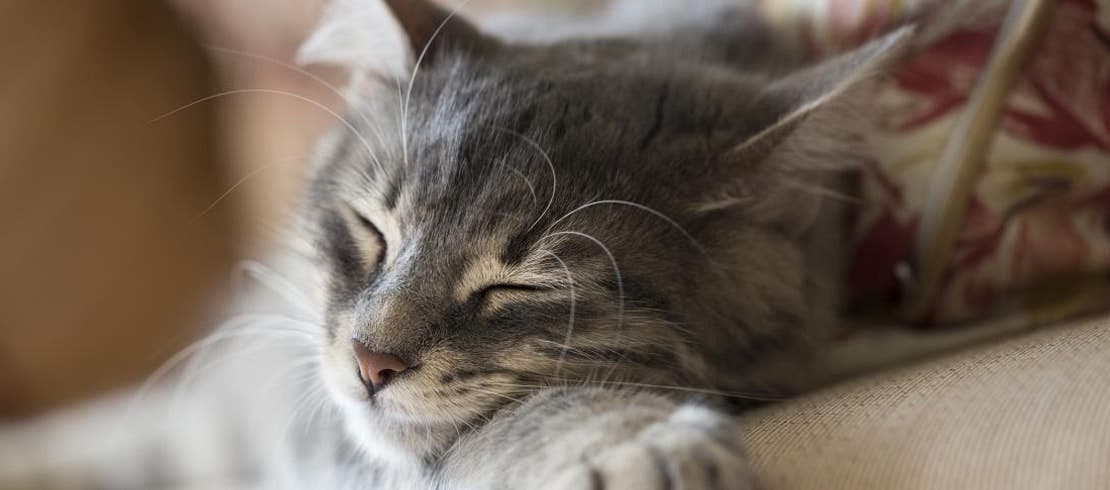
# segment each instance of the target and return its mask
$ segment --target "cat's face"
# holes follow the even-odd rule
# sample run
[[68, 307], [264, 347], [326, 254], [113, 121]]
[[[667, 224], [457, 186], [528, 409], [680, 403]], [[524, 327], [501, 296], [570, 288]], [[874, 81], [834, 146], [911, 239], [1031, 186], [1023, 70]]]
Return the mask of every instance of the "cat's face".
[[[688, 108], [713, 107], [708, 92], [682, 93], [670, 86], [672, 73], [643, 74], [620, 67], [605, 73], [570, 73], [600, 69], [579, 61], [560, 61], [560, 53], [519, 54], [546, 57], [563, 64], [542, 72], [493, 60], [442, 59], [419, 74], [404, 118], [385, 98], [361, 109], [353, 123], [369, 145], [352, 132], [339, 136], [337, 151], [317, 182], [318, 221], [323, 231], [318, 247], [329, 266], [328, 342], [336, 389], [379, 423], [454, 427], [477, 423], [489, 412], [540, 387], [593, 380], [677, 385], [704, 384], [705, 367], [689, 325], [690, 296], [711, 279], [706, 227], [716, 219], [699, 215], [689, 194], [692, 171], [683, 162], [709, 160], [712, 148], [726, 143], [714, 135], [714, 113], [687, 113]], [[406, 367], [378, 390], [368, 390], [360, 380], [353, 343], [400, 358]]]
[[[544, 386], [587, 383], [638, 384], [680, 387], [713, 387], [722, 376], [719, 355], [733, 351], [738, 359], [773, 328], [799, 328], [804, 316], [803, 260], [799, 239], [820, 199], [790, 191], [779, 174], [762, 170], [793, 128], [799, 90], [780, 90], [767, 77], [728, 70], [695, 54], [687, 60], [633, 45], [602, 43], [523, 48], [494, 44], [460, 23], [457, 31], [447, 29], [415, 76], [412, 88], [384, 89], [354, 109], [350, 122], [333, 135], [314, 183], [309, 214], [321, 263], [328, 277], [324, 371], [327, 384], [348, 413], [350, 429], [369, 435], [389, 431], [434, 439], [481, 422], [494, 411]], [[384, 377], [369, 384], [359, 353], [388, 358]], [[417, 27], [400, 12], [415, 47], [423, 46]], [[808, 182], [809, 172], [795, 168], [795, 179]], [[430, 7], [419, 15], [443, 15]]]

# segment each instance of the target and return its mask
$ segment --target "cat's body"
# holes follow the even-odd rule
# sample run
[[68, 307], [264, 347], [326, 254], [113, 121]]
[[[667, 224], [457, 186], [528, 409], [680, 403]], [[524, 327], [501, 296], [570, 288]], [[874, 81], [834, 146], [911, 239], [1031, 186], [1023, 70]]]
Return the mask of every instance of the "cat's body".
[[[854, 94], [890, 53], [893, 37], [816, 67], [801, 69], [798, 57], [742, 11], [704, 4], [685, 21], [638, 39], [573, 39], [552, 44], [511, 45], [484, 35], [422, 1], [389, 1], [420, 61], [411, 83], [403, 79], [360, 97], [348, 120], [322, 143], [316, 175], [294, 234], [301, 246], [272, 274], [256, 270], [277, 294], [276, 312], [251, 302], [253, 311], [221, 330], [197, 370], [187, 369], [176, 382], [107, 412], [123, 425], [113, 438], [90, 436], [91, 446], [62, 467], [119, 485], [186, 482], [203, 489], [227, 474], [260, 488], [744, 488], [751, 483], [735, 425], [719, 400], [756, 398], [805, 384], [811, 357], [836, 313], [834, 286], [842, 263], [844, 201], [835, 198], [841, 171], [854, 164]], [[35, 451], [5, 445], [3, 474], [36, 467], [37, 456], [67, 445], [73, 434], [27, 426], [9, 440], [36, 441]], [[150, 456], [149, 463], [123, 457], [128, 451]], [[112, 472], [114, 461], [134, 471]]]

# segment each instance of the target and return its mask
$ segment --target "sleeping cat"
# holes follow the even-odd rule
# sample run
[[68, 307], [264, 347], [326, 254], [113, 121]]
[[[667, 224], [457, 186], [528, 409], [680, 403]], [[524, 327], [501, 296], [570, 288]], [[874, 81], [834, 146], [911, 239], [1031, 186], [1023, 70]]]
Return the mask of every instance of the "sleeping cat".
[[249, 308], [187, 353], [195, 355], [170, 383], [145, 387], [136, 396], [6, 430], [0, 449], [0, 485], [4, 488], [686, 488], [750, 488], [754, 483], [731, 410], [749, 400], [780, 396], [807, 384], [837, 309], [835, 286], [845, 258], [845, 172], [859, 157], [859, 129], [865, 122], [869, 84], [900, 51], [905, 31], [812, 66], [742, 9], [715, 2], [687, 3], [652, 29], [568, 29], [556, 39], [495, 37], [425, 0], [384, 0], [412, 48], [411, 79], [366, 76], [346, 119], [321, 143], [313, 178], [291, 236], [291, 252], [269, 267], [250, 265], [245, 270], [271, 290], [271, 301], [248, 300]]

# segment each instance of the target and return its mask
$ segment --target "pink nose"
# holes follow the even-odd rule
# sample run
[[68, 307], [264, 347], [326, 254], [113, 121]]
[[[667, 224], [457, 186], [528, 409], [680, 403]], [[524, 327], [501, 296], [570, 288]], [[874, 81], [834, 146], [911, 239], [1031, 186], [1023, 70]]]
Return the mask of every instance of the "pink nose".
[[359, 369], [360, 377], [363, 383], [372, 394], [380, 390], [396, 375], [408, 369], [407, 365], [397, 356], [390, 354], [370, 351], [361, 341], [352, 339], [352, 344], [355, 356]]

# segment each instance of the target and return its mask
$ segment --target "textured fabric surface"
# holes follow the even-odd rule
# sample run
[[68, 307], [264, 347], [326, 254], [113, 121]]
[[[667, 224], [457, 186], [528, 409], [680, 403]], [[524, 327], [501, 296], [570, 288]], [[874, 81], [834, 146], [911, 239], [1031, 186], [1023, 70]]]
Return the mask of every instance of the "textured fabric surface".
[[1110, 318], [1101, 318], [1048, 329], [999, 343], [981, 347], [911, 367], [894, 370], [844, 384], [751, 414], [746, 419], [750, 454], [766, 489], [1110, 489], [1110, 356]]

